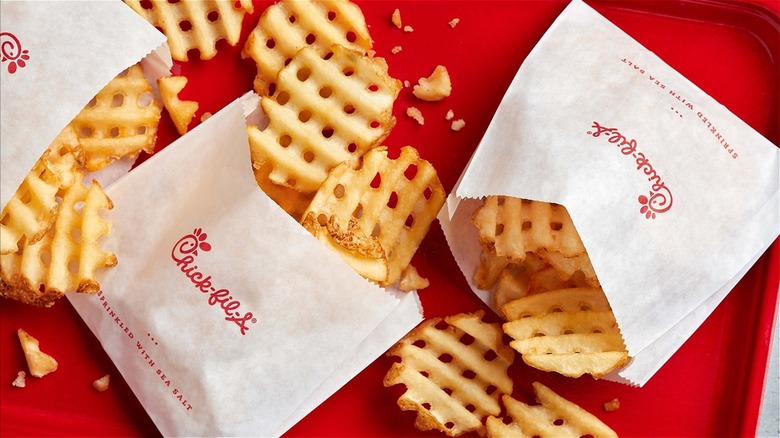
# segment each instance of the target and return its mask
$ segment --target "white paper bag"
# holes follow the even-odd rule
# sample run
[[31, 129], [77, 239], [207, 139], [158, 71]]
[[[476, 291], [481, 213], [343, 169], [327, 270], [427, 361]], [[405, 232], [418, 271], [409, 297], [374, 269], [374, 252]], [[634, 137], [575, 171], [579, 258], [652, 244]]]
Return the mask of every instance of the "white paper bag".
[[[494, 193], [562, 204], [568, 209], [591, 259], [622, 331], [632, 362], [613, 379], [643, 385], [688, 338], [779, 234], [779, 149], [583, 2], [575, 0], [567, 7], [524, 61], [501, 103], [485, 135], [439, 218], [464, 275], [471, 281], [480, 254], [470, 214], [480, 203], [473, 199]], [[471, 286], [487, 303], [487, 293]]]
[[245, 436], [280, 435], [421, 321], [421, 308], [416, 293], [389, 292], [366, 281], [270, 200], [258, 187], [253, 176], [243, 108], [256, 108], [256, 95], [249, 94], [231, 104], [106, 189], [116, 207], [109, 213], [112, 230], [104, 246], [116, 253], [120, 263], [102, 278], [100, 296], [68, 295], [72, 303], [100, 341], [163, 435], [192, 436], [240, 435]]
[[107, 83], [126, 68], [138, 62], [153, 51], [164, 46], [166, 37], [120, 1], [98, 2], [4, 1], [0, 3], [0, 42], [3, 58], [0, 68], [0, 145], [0, 176], [0, 206], [5, 206], [36, 161], [61, 131]]

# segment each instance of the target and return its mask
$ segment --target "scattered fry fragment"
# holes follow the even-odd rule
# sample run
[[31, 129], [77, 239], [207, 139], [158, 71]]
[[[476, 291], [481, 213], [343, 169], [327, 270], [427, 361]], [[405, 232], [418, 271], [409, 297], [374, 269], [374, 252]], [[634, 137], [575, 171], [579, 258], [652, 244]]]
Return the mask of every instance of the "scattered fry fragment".
[[102, 392], [107, 390], [109, 386], [110, 379], [110, 375], [106, 374], [100, 378], [93, 381], [93, 386], [98, 392]]
[[393, 12], [391, 18], [391, 22], [399, 29], [400, 29], [404, 26], [402, 26], [402, 22], [400, 14], [400, 10], [396, 8]]
[[394, 54], [396, 54], [402, 51], [402, 47], [400, 46], [395, 46], [391, 49], [391, 53]]
[[187, 84], [187, 78], [183, 76], [167, 76], [158, 79], [158, 84], [162, 100], [164, 105], [172, 119], [177, 130], [180, 135], [184, 134], [188, 131], [188, 127], [198, 109], [198, 103], [193, 101], [183, 101], [179, 99], [179, 94]]
[[25, 387], [26, 383], [26, 372], [24, 371], [18, 371], [17, 376], [12, 383], [12, 386], [21, 388]]
[[437, 65], [431, 75], [426, 78], [420, 78], [417, 85], [414, 86], [413, 91], [414, 96], [422, 100], [429, 101], [439, 101], [450, 95], [452, 89], [451, 82], [447, 69], [441, 65]]
[[449, 121], [453, 119], [454, 118], [454, 114], [453, 110], [449, 109], [445, 116], [445, 120]]
[[604, 410], [608, 412], [611, 412], [616, 410], [620, 408], [620, 403], [619, 399], [615, 398], [605, 403], [604, 404]]
[[42, 377], [52, 372], [56, 371], [58, 364], [54, 358], [41, 351], [39, 347], [39, 341], [20, 328], [17, 332], [29, 369], [31, 375], [35, 377]]
[[454, 18], [448, 23], [452, 29], [453, 28], [460, 22], [460, 19], [458, 18]]
[[465, 121], [463, 119], [459, 119], [454, 121], [451, 123], [451, 130], [456, 131], [456, 132], [461, 130], [465, 125]]
[[417, 121], [418, 124], [423, 125], [424, 125], [424, 118], [420, 110], [415, 107], [409, 107], [406, 111], [406, 115]]
[[413, 32], [414, 30], [411, 26], [407, 25], [403, 27], [403, 31], [409, 33]]

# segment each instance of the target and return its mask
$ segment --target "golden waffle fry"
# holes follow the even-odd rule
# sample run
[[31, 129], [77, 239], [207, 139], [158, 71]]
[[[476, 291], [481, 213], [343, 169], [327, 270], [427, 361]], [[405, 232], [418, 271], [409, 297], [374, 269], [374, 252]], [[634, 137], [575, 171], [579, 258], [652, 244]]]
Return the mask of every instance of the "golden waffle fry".
[[309, 205], [314, 194], [303, 194], [291, 188], [281, 185], [277, 185], [270, 181], [269, 177], [272, 167], [270, 163], [264, 163], [257, 168], [254, 168], [255, 179], [259, 187], [286, 212], [292, 216], [295, 220], [300, 222], [306, 209]]
[[99, 291], [99, 284], [96, 278], [97, 268], [116, 266], [117, 260], [114, 254], [101, 250], [97, 240], [110, 232], [110, 225], [98, 215], [100, 210], [112, 209], [113, 205], [97, 182], [93, 182], [89, 190], [80, 182], [74, 184], [64, 192], [56, 220], [48, 233], [36, 243], [24, 246], [18, 253], [0, 255], [0, 295], [38, 306], [49, 306], [68, 291], [93, 293]]
[[303, 193], [316, 192], [331, 169], [341, 162], [348, 162], [353, 168], [364, 153], [380, 144], [396, 123], [392, 113], [393, 104], [400, 90], [400, 83], [387, 75], [387, 65], [382, 58], [370, 58], [339, 46], [334, 46], [325, 59], [308, 47], [301, 50], [279, 74], [277, 91], [272, 98], [264, 97], [260, 105], [270, 121], [264, 130], [250, 125], [247, 129], [255, 168], [269, 162], [273, 166], [268, 178], [275, 184], [285, 185]]
[[497, 415], [501, 411], [498, 401], [501, 394], [512, 394], [513, 382], [506, 372], [514, 359], [514, 352], [503, 343], [503, 335], [499, 325], [482, 322], [483, 312], [479, 311], [472, 314], [462, 314], [446, 317], [429, 319], [413, 330], [388, 351], [388, 355], [400, 357], [401, 361], [393, 364], [384, 379], [384, 385], [388, 387], [399, 384], [406, 385], [406, 392], [397, 400], [400, 409], [417, 411], [416, 427], [421, 430], [437, 429], [451, 436], [457, 436], [473, 431], [484, 432], [483, 420], [490, 415]]
[[66, 127], [47, 149], [4, 208], [0, 220], [0, 230], [2, 241], [0, 245], [0, 254], [8, 254], [18, 251], [20, 241], [24, 236], [26, 244], [32, 244], [41, 239], [55, 220], [58, 206], [56, 198], [60, 191], [71, 186], [81, 174], [79, 169], [83, 164], [83, 158], [80, 146], [74, 131], [71, 127]]
[[628, 355], [612, 311], [602, 290], [597, 288], [568, 288], [529, 295], [506, 304], [501, 311], [510, 320], [503, 325], [504, 332], [514, 339], [509, 345], [522, 354], [523, 359], [528, 365], [546, 371], [554, 371], [570, 377], [578, 377], [587, 373], [598, 379], [627, 363]]
[[482, 249], [480, 256], [480, 262], [477, 267], [474, 274], [473, 279], [474, 284], [479, 288], [485, 290], [489, 290], [493, 288], [503, 273], [510, 265], [506, 256], [497, 256], [491, 251]]
[[[344, 162], [332, 170], [304, 214], [303, 225], [328, 246], [335, 250], [362, 275], [385, 286], [395, 284], [409, 265], [413, 256], [426, 234], [444, 202], [445, 192], [432, 165], [419, 157], [418, 153], [413, 147], [407, 146], [402, 149], [399, 157], [395, 160], [387, 158], [387, 149], [383, 147], [373, 149], [363, 157], [362, 166], [355, 171]], [[372, 259], [366, 260], [364, 254], [347, 251], [336, 231], [344, 232], [363, 243], [374, 242], [379, 244], [381, 251], [374, 252]]]
[[319, 57], [327, 54], [333, 45], [340, 45], [364, 54], [371, 48], [372, 42], [362, 12], [358, 6], [349, 1], [283, 0], [267, 8], [249, 37], [242, 51], [242, 57], [253, 59], [257, 65], [257, 74], [254, 84], [255, 90], [261, 95], [268, 95], [277, 75], [288, 62], [304, 47], [310, 47]]
[[140, 64], [136, 64], [118, 76], [99, 92], [95, 97], [74, 119], [71, 123], [79, 139], [85, 154], [87, 170], [94, 171], [106, 166], [116, 159], [136, 156], [142, 151], [153, 154], [160, 114], [160, 109], [152, 94], [151, 86], [145, 77]]
[[182, 135], [188, 131], [188, 127], [198, 109], [198, 103], [193, 101], [181, 101], [178, 95], [187, 84], [187, 78], [183, 76], [166, 76], [158, 79], [158, 84], [161, 97], [163, 104], [168, 112], [179, 134]]
[[588, 254], [584, 252], [573, 257], [567, 257], [559, 252], [542, 250], [538, 252], [539, 257], [548, 262], [558, 273], [564, 279], [570, 279], [578, 272], [582, 273], [589, 286], [598, 287], [599, 283], [594, 269], [589, 258]]
[[508, 437], [537, 437], [541, 438], [554, 437], [571, 437], [575, 438], [590, 436], [595, 438], [606, 437], [617, 437], [617, 433], [596, 417], [579, 406], [557, 394], [547, 387], [538, 382], [533, 382], [533, 388], [539, 405], [528, 405], [516, 400], [508, 395], [502, 396], [502, 401], [512, 421], [508, 424], [494, 416], [489, 417], [486, 422], [487, 436], [491, 438]]
[[544, 202], [532, 201], [517, 198], [500, 196], [488, 196], [483, 205], [474, 212], [473, 220], [479, 230], [480, 242], [485, 248], [494, 248], [496, 255], [507, 256], [511, 261], [521, 262], [528, 252], [537, 252], [543, 249], [560, 253], [565, 257], [574, 257], [586, 251], [568, 213], [563, 206]]
[[151, 0], [146, 2], [139, 0], [124, 0], [132, 9], [166, 35], [172, 58], [178, 61], [188, 61], [189, 51], [197, 48], [201, 60], [211, 60], [217, 53], [217, 42], [224, 39], [231, 46], [235, 46], [240, 38], [242, 22], [245, 13], [253, 11], [252, 0], [238, 0], [182, 1], [172, 2], [165, 0]]

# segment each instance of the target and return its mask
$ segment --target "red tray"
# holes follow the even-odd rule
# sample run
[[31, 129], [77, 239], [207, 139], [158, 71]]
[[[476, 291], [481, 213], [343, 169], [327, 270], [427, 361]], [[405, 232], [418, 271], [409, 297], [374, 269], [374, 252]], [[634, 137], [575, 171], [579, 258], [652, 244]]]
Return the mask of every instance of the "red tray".
[[[446, 65], [452, 78], [453, 94], [442, 102], [431, 103], [414, 100], [409, 89], [403, 90], [395, 107], [398, 124], [386, 142], [392, 151], [411, 143], [436, 167], [446, 189], [451, 189], [477, 145], [519, 65], [566, 5], [566, 0], [499, 2], [458, 1], [450, 2], [358, 1], [369, 23], [377, 55], [387, 58], [392, 76], [414, 83], [439, 64]], [[571, 379], [530, 369], [518, 361], [511, 369], [517, 398], [531, 402], [531, 381], [539, 380], [602, 418], [623, 436], [740, 436], [755, 435], [780, 280], [780, 244], [776, 241], [719, 307], [643, 389], [587, 378]], [[2, 299], [0, 309], [0, 435], [154, 436], [158, 431], [92, 334], [65, 299], [48, 309], [37, 309]], [[780, 52], [780, 3], [774, 0], [734, 1], [620, 1], [593, 1], [588, 3], [772, 141], [778, 145], [780, 96], [777, 59]], [[395, 403], [403, 388], [383, 388], [382, 379], [393, 359], [381, 357], [287, 433], [291, 436], [363, 436], [440, 435], [415, 431], [413, 413], [400, 411]], [[194, 61], [175, 66], [175, 72], [191, 78], [181, 97], [200, 102], [197, 120], [203, 112], [215, 112], [251, 88], [255, 67], [239, 55], [240, 47], [269, 1], [256, 1], [256, 11], [245, 19], [242, 42], [234, 49], [223, 45], [217, 57], [207, 62]], [[414, 260], [420, 272], [432, 282], [421, 294], [427, 317], [440, 316], [485, 308], [469, 289], [452, 258], [440, 228], [435, 224]], [[42, 379], [28, 377], [25, 389], [10, 386], [18, 371], [27, 369], [15, 332], [20, 326], [39, 339], [43, 349], [59, 360], [58, 371]], [[161, 122], [158, 150], [178, 137], [166, 115]], [[449, 109], [467, 122], [462, 132], [452, 132], [444, 118]], [[94, 392], [90, 382], [108, 372], [113, 378], [108, 392]], [[390, 16], [396, 6], [413, 32], [404, 32], [391, 25]], [[426, 117], [422, 127], [404, 115], [407, 107], [416, 105]], [[614, 398], [621, 400], [620, 410], [603, 412], [603, 403]], [[403, 50], [394, 56], [389, 49], [400, 45]], [[447, 24], [453, 18], [461, 19], [454, 29]]]

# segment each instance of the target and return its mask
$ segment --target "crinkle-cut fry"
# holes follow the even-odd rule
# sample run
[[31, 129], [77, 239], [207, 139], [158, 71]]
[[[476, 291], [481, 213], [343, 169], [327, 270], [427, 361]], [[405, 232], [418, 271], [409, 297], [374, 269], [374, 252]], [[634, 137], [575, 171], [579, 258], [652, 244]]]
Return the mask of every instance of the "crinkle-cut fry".
[[194, 101], [183, 101], [179, 98], [179, 94], [186, 85], [188, 81], [186, 77], [182, 76], [166, 76], [158, 79], [158, 84], [161, 97], [163, 104], [167, 110], [179, 134], [182, 135], [188, 131], [188, 127], [199, 107], [198, 103]]
[[486, 423], [487, 437], [538, 437], [542, 438], [555, 437], [574, 437], [591, 436], [595, 438], [608, 437], [617, 437], [617, 433], [595, 416], [574, 403], [560, 396], [549, 388], [538, 382], [533, 382], [533, 388], [539, 405], [529, 405], [521, 402], [508, 395], [502, 396], [502, 401], [512, 421], [508, 424], [496, 417], [489, 417]]
[[87, 171], [99, 170], [115, 160], [125, 157], [135, 157], [142, 151], [153, 153], [161, 111], [152, 93], [152, 89], [143, 72], [141, 64], [136, 64], [117, 76], [98, 93], [95, 97], [70, 123], [78, 136], [85, 155]]
[[0, 217], [0, 253], [5, 254], [19, 251], [18, 245], [23, 236], [27, 244], [32, 244], [41, 239], [55, 220], [58, 207], [56, 197], [62, 190], [71, 186], [81, 175], [80, 169], [83, 164], [83, 155], [77, 138], [72, 127], [66, 127], [52, 143], [28, 174], [14, 195], [5, 206]]
[[253, 59], [257, 66], [257, 74], [253, 88], [261, 95], [269, 95], [269, 89], [288, 60], [293, 58], [303, 47], [311, 47], [319, 56], [323, 56], [336, 44], [366, 54], [373, 44], [362, 12], [358, 6], [349, 1], [284, 0], [268, 7], [261, 16], [256, 27], [251, 33], [242, 51], [242, 57]]
[[496, 255], [506, 255], [511, 261], [521, 262], [528, 252], [537, 252], [543, 249], [560, 252], [566, 257], [573, 257], [586, 251], [569, 215], [564, 207], [560, 205], [505, 196], [488, 196], [482, 205], [473, 214], [473, 220], [479, 231], [480, 243], [487, 248], [495, 248]]
[[501, 394], [511, 394], [514, 382], [506, 373], [514, 358], [514, 352], [503, 343], [503, 335], [498, 325], [482, 322], [483, 312], [479, 311], [472, 314], [462, 314], [427, 320], [413, 330], [388, 351], [388, 355], [401, 357], [401, 361], [393, 364], [384, 379], [384, 385], [388, 387], [399, 384], [405, 385], [407, 389], [397, 402], [401, 409], [417, 411], [416, 427], [421, 430], [438, 429], [450, 436], [457, 436], [473, 431], [484, 432], [483, 421], [488, 415], [497, 415], [501, 411], [498, 401]]
[[239, 41], [243, 18], [246, 12], [253, 13], [253, 4], [251, 0], [223, 0], [195, 1], [189, 0], [173, 2], [165, 0], [153, 0], [146, 2], [139, 0], [124, 0], [132, 9], [166, 35], [172, 58], [178, 61], [188, 61], [188, 52], [193, 49], [197, 49], [202, 60], [212, 59], [217, 53], [216, 43], [224, 38], [230, 46], [235, 46]]
[[334, 46], [325, 59], [309, 47], [302, 49], [278, 75], [277, 89], [273, 97], [262, 97], [261, 106], [270, 123], [264, 130], [249, 125], [248, 131], [253, 163], [256, 168], [270, 162], [273, 168], [268, 177], [274, 184], [285, 185], [305, 194], [317, 191], [331, 169], [343, 161], [355, 167], [361, 156], [378, 145], [386, 138], [396, 121], [392, 114], [393, 105], [400, 90], [400, 83], [388, 75], [386, 62], [381, 58], [371, 58], [340, 46]]
[[445, 200], [445, 193], [437, 174], [432, 165], [419, 157], [418, 152], [411, 145], [402, 148], [398, 159], [388, 159], [386, 147], [378, 147], [364, 155], [360, 168], [352, 169], [344, 163], [334, 168], [315, 196], [304, 216], [311, 215], [315, 219], [308, 221], [310, 225], [321, 224], [335, 218], [341, 230], [347, 230], [349, 222], [354, 221], [365, 234], [376, 238], [380, 243], [388, 263], [387, 277], [383, 279], [369, 278], [385, 286], [395, 284], [400, 278], [429, 229]]

